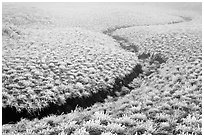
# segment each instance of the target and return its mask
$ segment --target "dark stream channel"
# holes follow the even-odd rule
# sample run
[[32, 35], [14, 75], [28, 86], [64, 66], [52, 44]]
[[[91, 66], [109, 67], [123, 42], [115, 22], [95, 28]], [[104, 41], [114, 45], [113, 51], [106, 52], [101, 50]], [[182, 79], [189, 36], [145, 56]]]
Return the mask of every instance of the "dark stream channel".
[[[96, 93], [93, 94], [89, 97], [75, 98], [67, 99], [65, 104], [61, 105], [51, 103], [48, 107], [40, 110], [36, 110], [32, 112], [27, 112], [29, 111], [25, 109], [20, 112], [17, 111], [15, 107], [8, 106], [4, 108], [2, 108], [2, 124], [11, 124], [15, 123], [19, 121], [23, 118], [26, 118], [31, 120], [35, 118], [41, 119], [42, 118], [52, 114], [61, 115], [59, 114], [65, 113], [63, 114], [69, 113], [73, 110], [78, 106], [79, 107], [86, 108], [91, 106], [97, 102], [104, 102], [104, 100], [108, 97], [106, 96], [110, 96], [117, 97], [116, 92], [121, 92], [123, 86], [124, 87], [128, 87], [128, 84], [132, 82], [134, 78], [138, 77], [141, 73], [143, 73], [142, 65], [140, 64], [136, 64], [132, 71], [123, 78], [116, 78], [115, 81], [113, 88], [109, 88], [101, 89]], [[122, 48], [128, 51], [136, 53], [139, 50], [137, 46], [131, 43], [126, 39], [120, 36], [112, 35], [113, 32], [119, 29], [132, 27], [134, 26], [117, 26], [117, 27], [107, 29], [107, 30], [103, 31], [104, 34], [108, 35], [113, 38], [116, 42], [120, 44], [121, 48]], [[167, 59], [164, 59], [157, 55], [153, 58], [160, 62], [161, 63], [165, 63]], [[143, 54], [138, 56], [139, 59], [145, 59], [150, 57], [151, 56], [148, 52], [147, 54]], [[193, 20], [190, 18], [181, 16], [185, 22]]]
[[36, 110], [32, 112], [27, 112], [29, 111], [25, 109], [18, 113], [15, 107], [10, 107], [2, 108], [2, 123], [5, 124], [11, 123], [15, 123], [21, 119], [22, 118], [26, 118], [31, 120], [35, 118], [41, 119], [42, 118], [49, 115], [54, 114], [55, 114], [59, 115], [63, 113], [65, 114], [70, 112], [76, 108], [77, 106], [79, 107], [86, 108], [92, 106], [94, 103], [99, 102], [104, 102], [108, 95], [110, 96], [117, 97], [116, 92], [121, 92], [122, 87], [124, 86], [128, 86], [129, 83], [141, 73], [144, 71], [142, 71], [142, 67], [140, 64], [136, 64], [134, 68], [132, 69], [131, 73], [127, 74], [124, 78], [120, 79], [121, 78], [116, 78], [114, 83], [113, 88], [109, 88], [99, 89], [99, 91], [98, 92], [93, 94], [89, 97], [78, 98], [80, 97], [75, 98], [67, 99], [65, 104], [61, 105], [55, 104], [49, 104], [49, 107], [40, 110]]

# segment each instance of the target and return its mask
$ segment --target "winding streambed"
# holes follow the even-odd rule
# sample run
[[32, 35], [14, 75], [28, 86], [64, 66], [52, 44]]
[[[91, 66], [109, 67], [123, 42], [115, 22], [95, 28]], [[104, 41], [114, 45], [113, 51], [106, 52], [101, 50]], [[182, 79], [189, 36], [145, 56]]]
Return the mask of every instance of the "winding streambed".
[[[120, 92], [123, 86], [124, 87], [128, 87], [128, 84], [132, 82], [134, 78], [136, 78], [142, 73], [143, 73], [142, 65], [140, 64], [136, 64], [134, 68], [132, 70], [130, 74], [128, 74], [123, 78], [117, 78], [115, 79], [115, 83], [112, 89], [102, 89], [98, 92], [94, 94], [90, 97], [84, 98], [74, 98], [66, 100], [66, 103], [60, 106], [56, 104], [50, 104], [50, 106], [45, 109], [41, 110], [37, 110], [34, 112], [29, 112], [26, 110], [21, 111], [23, 112], [17, 112], [17, 110], [13, 107], [2, 108], [2, 123], [5, 124], [11, 123], [15, 123], [21, 119], [22, 118], [34, 119], [35, 118], [42, 118], [51, 114], [57, 114], [68, 113], [75, 109], [76, 107], [77, 106], [85, 108], [90, 106], [97, 102], [102, 102], [106, 99], [108, 95], [115, 97], [117, 97], [116, 92]], [[113, 38], [121, 47], [122, 48], [131, 52], [137, 53], [139, 50], [137, 46], [132, 43], [127, 39], [119, 36], [113, 35], [113, 32], [117, 30], [132, 27], [136, 27], [134, 26], [118, 26], [120, 27], [110, 28], [102, 32], [105, 34]], [[188, 17], [184, 17], [180, 17], [183, 18], [184, 22], [188, 22], [192, 20], [192, 19]], [[170, 25], [183, 22], [173, 22], [168, 24]], [[146, 53], [146, 58], [148, 58], [152, 55]], [[139, 60], [141, 55], [138, 55]], [[162, 25], [160, 24], [159, 24], [157, 25]]]

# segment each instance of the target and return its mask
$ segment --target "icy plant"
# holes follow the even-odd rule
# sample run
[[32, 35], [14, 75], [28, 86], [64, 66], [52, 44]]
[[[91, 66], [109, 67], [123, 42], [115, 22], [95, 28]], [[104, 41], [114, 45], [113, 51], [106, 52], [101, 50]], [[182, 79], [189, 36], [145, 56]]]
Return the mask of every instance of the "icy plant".
[[58, 128], [62, 128], [62, 130], [63, 130], [61, 134], [68, 135], [72, 134], [78, 127], [77, 123], [76, 125], [77, 121], [72, 121], [67, 123], [65, 122], [60, 123], [60, 126], [59, 124]]
[[194, 125], [195, 125], [199, 123], [199, 121], [196, 117], [189, 114], [186, 118], [183, 118], [183, 122], [187, 125], [191, 125], [189, 126]]
[[150, 108], [148, 111], [148, 113], [152, 113], [155, 114], [161, 111], [157, 108]]
[[169, 122], [161, 122], [160, 124], [160, 128], [163, 130], [169, 130], [171, 126], [170, 126]]
[[143, 121], [147, 120], [147, 116], [144, 114], [140, 113], [136, 113], [136, 114], [131, 115], [131, 118], [137, 120]]
[[120, 124], [114, 123], [110, 123], [106, 126], [106, 130], [110, 131], [112, 133], [120, 134], [124, 134], [125, 130], [125, 127]]
[[169, 120], [169, 115], [161, 113], [157, 113], [155, 117], [155, 119], [159, 122], [165, 122]]
[[134, 123], [133, 119], [132, 119], [128, 116], [127, 115], [123, 115], [123, 116], [115, 120], [117, 123], [121, 123], [122, 125], [129, 126], [133, 125]]
[[149, 120], [144, 123], [146, 125], [147, 133], [152, 133], [154, 131], [154, 127], [153, 126], [154, 122], [151, 121]]
[[89, 133], [87, 132], [85, 127], [81, 127], [81, 128], [75, 130], [73, 134], [70, 135], [89, 135]]
[[101, 134], [104, 129], [105, 128], [101, 125], [100, 124], [100, 120], [90, 120], [86, 122], [83, 124], [83, 127], [85, 127], [87, 131], [88, 132], [90, 133], [88, 134], [93, 134], [97, 135]]
[[43, 121], [45, 121], [48, 125], [53, 126], [60, 124], [63, 120], [63, 117], [58, 117], [54, 115], [52, 116], [50, 116], [43, 119]]
[[109, 123], [112, 119], [110, 115], [104, 113], [104, 111], [98, 111], [97, 113], [96, 111], [92, 117], [97, 120], [100, 120], [100, 123], [103, 124], [107, 124], [108, 121]]
[[147, 131], [148, 127], [144, 124], [140, 124], [136, 126], [135, 129], [136, 133], [134, 134], [139, 135], [143, 134]]
[[177, 132], [182, 135], [184, 134], [187, 135], [185, 134], [192, 135], [201, 135], [202, 133], [202, 129], [199, 125], [198, 127], [183, 125], [184, 124], [178, 124], [180, 125], [176, 126], [176, 132]]

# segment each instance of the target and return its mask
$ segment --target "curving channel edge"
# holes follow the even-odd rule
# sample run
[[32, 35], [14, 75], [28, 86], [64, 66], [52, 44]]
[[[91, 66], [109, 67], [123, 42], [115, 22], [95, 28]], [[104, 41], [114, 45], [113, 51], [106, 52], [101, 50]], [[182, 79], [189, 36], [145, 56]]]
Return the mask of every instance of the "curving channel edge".
[[[42, 118], [49, 115], [54, 114], [61, 115], [59, 114], [65, 113], [63, 114], [69, 113], [73, 110], [78, 106], [84, 108], [91, 107], [94, 103], [99, 102], [104, 102], [104, 100], [108, 97], [106, 96], [110, 96], [117, 97], [116, 93], [121, 92], [122, 87], [128, 87], [128, 84], [132, 82], [134, 78], [138, 77], [141, 73], [143, 73], [142, 65], [140, 64], [136, 64], [134, 68], [132, 69], [131, 73], [127, 74], [124, 78], [116, 78], [115, 81], [113, 88], [106, 89], [102, 89], [88, 97], [77, 98], [67, 99], [65, 104], [61, 105], [51, 103], [50, 102], [49, 107], [39, 110], [41, 109], [31, 112], [29, 112], [25, 109], [20, 112], [17, 111], [15, 107], [9, 106], [2, 108], [2, 124], [16, 123], [17, 122], [21, 120], [21, 118], [26, 118], [31, 120], [35, 118], [41, 119]], [[118, 36], [112, 35], [113, 32], [119, 29], [133, 27], [133, 24], [132, 26], [128, 25], [130, 26], [119, 26], [112, 28], [108, 28], [107, 30], [103, 31], [104, 34], [109, 36], [113, 38], [116, 42], [120, 44], [121, 48], [122, 48], [131, 52], [138, 52], [138, 47], [135, 45], [131, 43], [126, 39], [122, 37]], [[190, 17], [186, 17], [180, 16], [184, 21], [181, 22], [188, 22], [192, 20]], [[145, 55], [138, 55], [138, 58], [141, 59], [145, 56], [145, 58], [149, 58], [151, 56], [149, 53]], [[169, 23], [169, 24], [182, 23], [180, 22], [174, 22], [173, 23]], [[161, 62], [158, 63], [165, 63], [167, 59], [166, 59]]]
[[113, 88], [103, 89], [99, 90], [98, 92], [93, 94], [89, 97], [85, 97], [79, 98], [80, 97], [75, 98], [67, 99], [65, 104], [61, 105], [51, 103], [50, 105], [49, 103], [49, 107], [39, 110], [37, 110], [33, 112], [29, 112], [25, 109], [20, 112], [17, 111], [15, 107], [11, 107], [9, 106], [5, 108], [2, 108], [2, 124], [15, 123], [21, 119], [22, 118], [26, 118], [31, 120], [35, 118], [39, 118], [38, 119], [42, 118], [51, 114], [59, 114], [59, 115], [63, 113], [65, 114], [70, 112], [76, 108], [78, 106], [84, 108], [89, 107], [95, 103], [98, 102], [102, 102], [106, 99], [108, 95], [110, 96], [117, 97], [116, 92], [120, 92], [123, 86], [128, 86], [129, 83], [135, 78], [139, 76], [139, 74], [143, 72], [142, 70], [142, 66], [139, 64], [138, 64], [132, 69], [131, 73], [127, 74], [124, 78], [120, 79], [121, 78], [116, 78], [114, 83]]

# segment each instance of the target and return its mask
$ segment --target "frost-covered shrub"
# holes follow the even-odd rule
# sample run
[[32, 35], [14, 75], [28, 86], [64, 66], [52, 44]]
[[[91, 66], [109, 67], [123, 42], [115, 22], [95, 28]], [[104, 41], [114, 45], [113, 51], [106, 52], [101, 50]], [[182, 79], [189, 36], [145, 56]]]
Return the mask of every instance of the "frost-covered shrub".
[[177, 127], [176, 125], [176, 131], [178, 134], [185, 135], [202, 135], [202, 128], [200, 127], [194, 127], [181, 124], [180, 123]]
[[148, 113], [157, 113], [161, 111], [157, 108], [150, 108], [148, 111]]
[[112, 121], [112, 117], [110, 115], [106, 114], [102, 111], [98, 111], [100, 112], [95, 112], [93, 116], [92, 117], [97, 120], [100, 120], [100, 123], [103, 124], [107, 125], [107, 123]]
[[67, 123], [65, 122], [60, 123], [59, 128], [61, 128], [63, 131], [62, 130], [61, 135], [69, 135], [73, 133], [79, 126], [75, 123], [77, 123], [77, 121], [72, 121]]
[[50, 116], [43, 119], [43, 121], [47, 123], [47, 125], [54, 126], [60, 124], [60, 121], [61, 123], [63, 119], [61, 118], [63, 117], [57, 117], [53, 115], [54, 116]]
[[132, 119], [143, 121], [146, 121], [147, 120], [147, 116], [145, 114], [139, 113], [137, 113], [130, 116]]
[[126, 109], [127, 109], [131, 106], [127, 103], [123, 103], [125, 104], [121, 104], [121, 105], [118, 109], [118, 110], [123, 111]]
[[157, 113], [155, 117], [156, 121], [159, 122], [164, 122], [168, 121], [170, 117], [168, 117], [170, 116], [162, 113]]
[[119, 134], [124, 134], [125, 130], [125, 127], [120, 124], [112, 123], [110, 123], [106, 126], [106, 130], [109, 131], [114, 134], [115, 133], [121, 135]]
[[140, 105], [136, 107], [134, 106], [130, 108], [130, 109], [132, 113], [136, 113], [141, 111], [141, 106]]
[[126, 126], [130, 126], [134, 125], [134, 123], [133, 118], [132, 120], [129, 116], [125, 115], [117, 119], [115, 119], [115, 122], [119, 123]]
[[160, 124], [160, 128], [163, 130], [169, 130], [171, 127], [169, 123], [167, 122], [161, 122]]
[[78, 82], [77, 82], [74, 87], [81, 92], [83, 92], [84, 88], [85, 89], [82, 83]]
[[186, 118], [183, 118], [183, 122], [187, 125], [191, 125], [189, 126], [199, 124], [199, 121], [196, 117], [189, 114]]
[[147, 131], [148, 127], [145, 126], [147, 125], [139, 124], [141, 125], [137, 125], [135, 128], [135, 132], [136, 131], [135, 135], [141, 135], [145, 133]]
[[104, 128], [101, 124], [100, 126], [100, 120], [90, 120], [86, 122], [83, 124], [83, 127], [85, 127], [87, 132], [89, 132], [89, 134], [94, 135], [99, 135], [103, 132]]
[[89, 135], [89, 133], [87, 132], [85, 127], [81, 127], [81, 128], [76, 129], [73, 134], [70, 135]]

